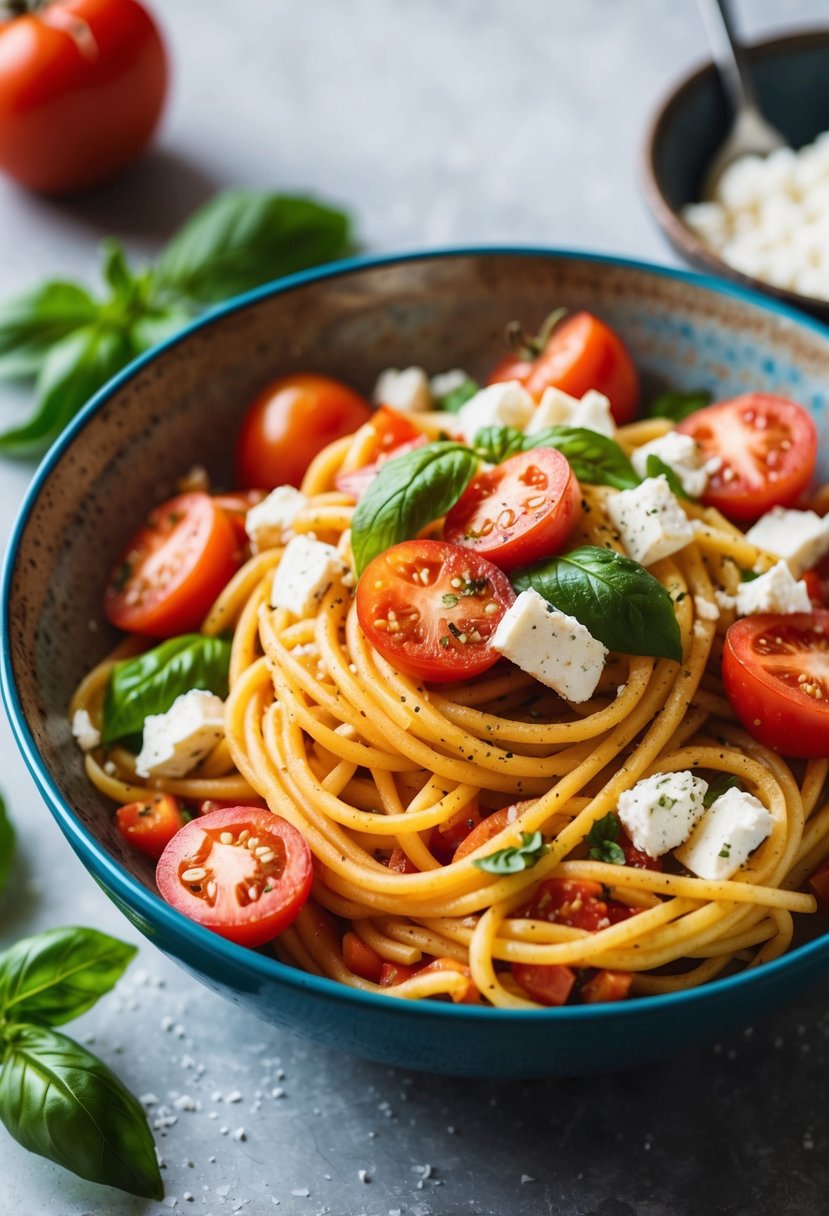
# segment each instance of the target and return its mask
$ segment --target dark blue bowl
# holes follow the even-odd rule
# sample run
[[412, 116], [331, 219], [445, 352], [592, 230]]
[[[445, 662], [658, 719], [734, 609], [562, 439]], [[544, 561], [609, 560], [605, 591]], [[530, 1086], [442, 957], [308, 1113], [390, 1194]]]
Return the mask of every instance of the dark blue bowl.
[[649, 392], [669, 385], [681, 390], [709, 386], [723, 396], [755, 388], [788, 393], [812, 409], [823, 433], [823, 477], [829, 477], [827, 387], [829, 332], [816, 323], [751, 293], [688, 274], [616, 259], [532, 249], [429, 253], [348, 263], [290, 279], [232, 302], [129, 367], [94, 398], [56, 444], [38, 471], [16, 524], [5, 563], [2, 610], [2, 690], [16, 737], [38, 787], [77, 855], [132, 923], [197, 978], [267, 1020], [322, 1042], [399, 1066], [473, 1076], [574, 1075], [626, 1066], [685, 1048], [726, 1032], [789, 1000], [829, 966], [829, 938], [816, 939], [770, 964], [690, 992], [605, 1005], [522, 1012], [404, 1001], [359, 992], [288, 968], [266, 954], [241, 949], [188, 921], [155, 895], [151, 866], [123, 849], [113, 825], [112, 808], [88, 783], [66, 720], [66, 707], [76, 683], [115, 641], [99, 613], [106, 572], [135, 524], [195, 460], [206, 465], [217, 482], [230, 482], [229, 456], [238, 422], [253, 394], [274, 375], [305, 367], [335, 375], [367, 391], [381, 366], [420, 363], [432, 372], [459, 365], [482, 374], [498, 352], [505, 321], [518, 317], [532, 326], [557, 305], [594, 310], [618, 329], [635, 354]]

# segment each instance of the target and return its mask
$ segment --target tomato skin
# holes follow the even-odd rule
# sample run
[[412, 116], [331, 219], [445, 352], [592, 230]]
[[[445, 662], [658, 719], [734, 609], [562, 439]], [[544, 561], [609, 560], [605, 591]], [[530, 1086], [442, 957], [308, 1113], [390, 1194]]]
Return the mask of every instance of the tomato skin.
[[460, 842], [454, 853], [453, 861], [460, 861], [490, 841], [516, 819], [528, 802], [514, 804], [500, 809], [490, 814], [471, 830], [467, 836]]
[[533, 361], [510, 358], [501, 361], [490, 374], [487, 383], [518, 379], [538, 402], [547, 387], [555, 387], [579, 399], [592, 388], [608, 397], [614, 419], [619, 426], [635, 419], [640, 394], [639, 377], [630, 355], [621, 339], [610, 327], [589, 312], [578, 312], [556, 325], [540, 355]]
[[[480, 674], [495, 664], [500, 657], [488, 642], [516, 595], [504, 573], [485, 558], [461, 547], [444, 542], [421, 539], [396, 544], [369, 563], [358, 581], [356, 603], [358, 622], [371, 645], [397, 669], [417, 679], [435, 682], [451, 682]], [[428, 581], [422, 582], [424, 571]]]
[[34, 12], [0, 24], [0, 169], [30, 189], [57, 195], [75, 193], [103, 184], [138, 155], [151, 138], [162, 113], [168, 86], [168, 62], [160, 32], [147, 10], [136, 0], [57, 0]]
[[[170, 841], [157, 864], [156, 881], [160, 894], [168, 903], [197, 923], [242, 946], [257, 947], [269, 942], [292, 923], [309, 897], [312, 880], [312, 855], [303, 837], [289, 822], [258, 807], [238, 806], [221, 809], [191, 821]], [[244, 832], [271, 848], [272, 860], [255, 854], [239, 837]], [[231, 844], [219, 839], [225, 832], [234, 836]], [[202, 876], [186, 879], [183, 875], [194, 872]], [[246, 893], [256, 889], [257, 897], [251, 900]]]
[[270, 490], [284, 484], [299, 487], [311, 461], [330, 443], [354, 432], [371, 418], [371, 410], [367, 402], [348, 386], [329, 377], [313, 373], [296, 373], [275, 380], [261, 391], [248, 408], [237, 439], [235, 465], [237, 485], [247, 489], [259, 488]]
[[342, 947], [344, 964], [352, 973], [374, 983], [379, 983], [384, 961], [374, 949], [369, 946], [353, 931], [347, 931], [343, 938]]
[[565, 1005], [574, 987], [576, 974], [569, 966], [520, 963], [512, 963], [512, 975], [519, 986], [538, 1003], [553, 1007]]
[[625, 865], [635, 868], [647, 869], [659, 872], [663, 871], [663, 863], [661, 858], [653, 858], [643, 851], [636, 848], [625, 832], [621, 831], [618, 842], [625, 856]]
[[632, 972], [600, 970], [581, 986], [581, 999], [586, 1003], [606, 1003], [626, 999], [629, 995], [634, 977]]
[[388, 868], [397, 873], [405, 874], [418, 873], [417, 867], [411, 861], [404, 851], [399, 846], [395, 846], [390, 856], [388, 863]]
[[123, 838], [134, 848], [157, 861], [166, 847], [176, 834], [188, 822], [178, 798], [168, 794], [148, 794], [146, 799], [127, 804], [117, 809], [115, 817], [117, 829]]
[[417, 974], [419, 967], [384, 961], [382, 965], [379, 981], [381, 987], [393, 986], [404, 982]]
[[[722, 659], [722, 677], [728, 699], [745, 729], [762, 744], [793, 759], [829, 756], [829, 610], [816, 610], [812, 613], [750, 616], [737, 621], [727, 630]], [[801, 675], [806, 677], [805, 686], [799, 682]]]
[[702, 501], [737, 522], [751, 522], [775, 506], [791, 506], [808, 487], [815, 469], [818, 438], [815, 423], [807, 411], [793, 401], [767, 393], [749, 393], [730, 400], [713, 404], [696, 411], [678, 424], [677, 430], [692, 437], [702, 448], [706, 458], [718, 458], [721, 462], [720, 468], [711, 474]]
[[457, 849], [481, 822], [481, 816], [476, 799], [460, 810], [445, 823], [432, 830], [429, 842], [429, 848], [434, 857], [444, 865], [450, 864], [454, 858]]
[[225, 512], [206, 493], [190, 492], [168, 500], [151, 511], [144, 526], [135, 534], [121, 555], [109, 578], [104, 597], [104, 612], [108, 620], [119, 629], [151, 637], [166, 638], [198, 629], [213, 602], [239, 567], [240, 557], [237, 535]]
[[504, 570], [510, 570], [559, 553], [581, 518], [581, 489], [566, 458], [556, 449], [539, 448], [512, 456], [499, 465], [476, 476], [447, 515], [444, 526], [445, 539], [481, 554]]
[[439, 957], [418, 969], [418, 974], [426, 974], [449, 971], [453, 971], [465, 976], [468, 982], [466, 988], [461, 990], [458, 994], [452, 994], [452, 1003], [479, 1005], [483, 1004], [480, 992], [472, 981], [470, 967], [455, 959], [447, 957]]

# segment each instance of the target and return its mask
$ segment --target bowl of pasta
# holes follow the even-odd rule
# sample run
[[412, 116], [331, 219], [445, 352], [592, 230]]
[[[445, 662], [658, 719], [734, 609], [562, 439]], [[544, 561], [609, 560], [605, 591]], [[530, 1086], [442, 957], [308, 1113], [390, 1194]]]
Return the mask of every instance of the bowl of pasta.
[[98, 394], [58, 441], [37, 473], [8, 547], [3, 586], [2, 690], [18, 742], [44, 799], [87, 869], [132, 923], [200, 980], [276, 1025], [388, 1063], [463, 1076], [572, 1075], [637, 1063], [699, 1043], [771, 1010], [825, 971], [829, 954], [823, 910], [829, 905], [829, 704], [827, 332], [818, 324], [749, 292], [689, 274], [607, 257], [533, 249], [447, 251], [351, 262], [295, 277], [230, 303], [138, 361]]

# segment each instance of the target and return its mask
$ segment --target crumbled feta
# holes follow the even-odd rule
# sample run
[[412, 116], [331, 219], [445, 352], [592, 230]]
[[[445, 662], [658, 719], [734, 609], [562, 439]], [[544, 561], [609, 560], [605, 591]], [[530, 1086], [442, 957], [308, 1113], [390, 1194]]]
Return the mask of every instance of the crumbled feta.
[[722, 611], [729, 612], [735, 609], [736, 605], [736, 597], [719, 588], [715, 588], [714, 594], [717, 604]]
[[569, 701], [578, 703], [588, 700], [594, 692], [602, 673], [608, 650], [575, 618], [555, 609], [534, 588], [520, 593], [499, 624], [491, 641], [492, 647], [522, 669]]
[[433, 399], [439, 400], [446, 397], [455, 392], [472, 379], [463, 369], [453, 369], [432, 376], [429, 382], [430, 391]]
[[432, 409], [433, 403], [429, 380], [422, 367], [413, 366], [402, 370], [389, 368], [380, 373], [373, 392], [373, 398], [376, 404], [389, 406], [400, 411], [412, 413], [427, 412]]
[[775, 507], [759, 519], [746, 533], [746, 539], [752, 544], [786, 561], [795, 577], [815, 565], [829, 550], [829, 517], [822, 518], [812, 510], [802, 511]]
[[736, 600], [737, 615], [745, 616], [760, 613], [780, 613], [811, 612], [811, 602], [807, 586], [804, 581], [795, 579], [787, 563], [781, 559], [775, 566], [755, 579], [741, 584], [737, 591]]
[[630, 459], [636, 472], [644, 479], [647, 475], [648, 456], [655, 456], [674, 471], [686, 493], [691, 497], [699, 498], [705, 490], [709, 477], [701, 447], [691, 436], [672, 430], [635, 450]]
[[266, 498], [248, 510], [245, 520], [245, 528], [253, 549], [257, 552], [283, 544], [292, 533], [291, 530], [298, 515], [308, 504], [308, 498], [293, 486], [282, 485], [271, 491]]
[[85, 752], [92, 751], [101, 745], [101, 732], [93, 725], [87, 709], [77, 709], [72, 717], [71, 728], [72, 733], [80, 748]]
[[312, 615], [326, 591], [334, 581], [343, 577], [348, 570], [334, 546], [300, 535], [291, 539], [286, 547], [274, 577], [270, 599], [271, 607], [286, 609], [297, 617], [302, 618]]
[[612, 438], [616, 431], [609, 400], [604, 394], [592, 389], [579, 399], [551, 386], [546, 389], [526, 428], [528, 434], [536, 433], [550, 426], [563, 425], [593, 430]]
[[707, 782], [688, 771], [655, 774], [638, 782], [629, 790], [622, 793], [618, 801], [618, 816], [636, 848], [652, 857], [658, 857], [680, 845], [687, 839], [704, 812], [703, 800], [708, 788]]
[[536, 408], [535, 400], [518, 381], [508, 381], [490, 385], [477, 393], [462, 407], [457, 416], [458, 428], [463, 437], [469, 442], [473, 441], [479, 429], [490, 426], [508, 426], [524, 429], [531, 419]]
[[694, 598], [694, 606], [697, 617], [704, 620], [715, 621], [719, 619], [720, 613], [719, 608], [716, 603], [697, 594]]
[[676, 857], [686, 868], [701, 878], [715, 880], [729, 879], [745, 863], [752, 852], [771, 834], [773, 823], [772, 816], [755, 796], [736, 788], [731, 788], [713, 802], [686, 843], [676, 851]]
[[224, 703], [220, 698], [205, 690], [193, 689], [178, 697], [169, 710], [162, 714], [150, 715], [144, 721], [142, 748], [136, 759], [136, 773], [142, 777], [183, 777], [199, 764], [224, 736]]
[[623, 545], [630, 557], [646, 567], [682, 549], [693, 539], [694, 533], [691, 525], [671, 491], [666, 477], [661, 475], [656, 478], [647, 478], [636, 488], [619, 492], [608, 499], [607, 513], [618, 531]]

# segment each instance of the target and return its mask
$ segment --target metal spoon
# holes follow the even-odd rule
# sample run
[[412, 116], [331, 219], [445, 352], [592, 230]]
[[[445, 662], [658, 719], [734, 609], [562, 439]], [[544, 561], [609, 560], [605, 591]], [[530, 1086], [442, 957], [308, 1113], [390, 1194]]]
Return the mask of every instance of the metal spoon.
[[762, 156], [787, 145], [787, 141], [762, 115], [745, 54], [735, 35], [729, 13], [727, 0], [697, 0], [712, 48], [713, 56], [734, 116], [731, 130], [709, 163], [704, 177], [703, 196], [707, 200], [714, 197], [718, 182], [726, 168], [739, 157], [751, 154]]

